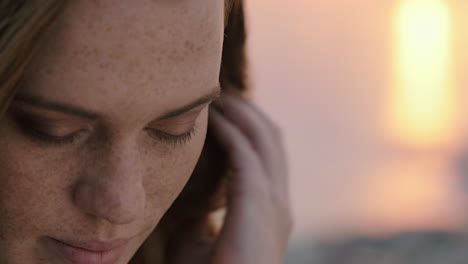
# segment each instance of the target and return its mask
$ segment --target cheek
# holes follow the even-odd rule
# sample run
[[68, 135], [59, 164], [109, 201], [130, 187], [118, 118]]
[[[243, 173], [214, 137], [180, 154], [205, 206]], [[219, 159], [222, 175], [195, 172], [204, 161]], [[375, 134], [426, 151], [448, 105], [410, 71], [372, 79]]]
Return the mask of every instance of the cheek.
[[[0, 173], [0, 180], [1, 184], [0, 193], [0, 232], [5, 233], [5, 229], [9, 232], [19, 234], [30, 234], [54, 224], [53, 221], [58, 218], [57, 215], [60, 210], [66, 208], [66, 200], [67, 184], [66, 175], [71, 173], [66, 171], [66, 165], [57, 161], [53, 158], [46, 155], [37, 153], [12, 142], [4, 144], [0, 141], [1, 146], [10, 145], [11, 147], [4, 148], [0, 154], [0, 166], [2, 169]], [[60, 168], [55, 164], [61, 164]]]
[[148, 168], [144, 183], [148, 201], [147, 206], [157, 207], [165, 212], [177, 197], [187, 182], [191, 175], [201, 154], [206, 134], [208, 112], [206, 108], [201, 113], [196, 126], [196, 131], [191, 140], [186, 145], [174, 147], [167, 147], [162, 154], [159, 149], [158, 158], [148, 160]]
[[67, 176], [74, 174], [67, 169], [68, 165], [47, 151], [32, 148], [23, 138], [19, 137], [17, 131], [9, 129], [6, 122], [0, 122], [0, 129], [0, 176], [0, 263], [32, 263], [46, 256], [38, 247], [37, 239], [45, 234], [50, 234], [64, 223], [63, 219], [71, 209], [67, 199]]

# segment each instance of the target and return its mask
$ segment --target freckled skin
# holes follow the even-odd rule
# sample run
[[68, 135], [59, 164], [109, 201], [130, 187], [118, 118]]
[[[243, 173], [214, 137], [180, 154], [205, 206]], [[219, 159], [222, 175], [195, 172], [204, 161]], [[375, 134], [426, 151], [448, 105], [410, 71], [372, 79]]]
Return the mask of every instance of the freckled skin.
[[90, 239], [106, 241], [132, 237], [131, 243], [118, 263], [127, 263], [153, 229], [186, 183], [198, 159], [205, 138], [208, 110], [204, 107], [195, 121], [196, 133], [186, 144], [171, 144], [151, 137], [145, 129], [155, 119], [168, 111], [184, 105], [210, 92], [218, 83], [223, 33], [223, 0], [176, 1], [133, 0], [129, 1], [79, 0], [70, 2], [50, 37], [33, 62], [25, 77], [25, 85], [18, 92], [56, 102], [75, 105], [100, 114], [103, 118], [89, 123], [92, 128], [75, 142], [65, 145], [53, 146], [33, 140], [22, 133], [9, 113], [0, 122], [0, 264], [65, 263], [50, 250], [45, 242], [47, 237], [77, 241]]

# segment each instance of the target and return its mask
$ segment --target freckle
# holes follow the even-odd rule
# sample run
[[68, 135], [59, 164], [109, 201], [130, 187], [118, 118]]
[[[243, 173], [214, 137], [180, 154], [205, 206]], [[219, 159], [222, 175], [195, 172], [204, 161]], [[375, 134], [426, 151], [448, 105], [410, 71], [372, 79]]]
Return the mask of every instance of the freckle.
[[93, 53], [92, 55], [96, 58], [97, 56], [98, 58], [99, 52], [100, 51], [96, 48], [93, 48], [92, 54]]
[[80, 66], [80, 70], [85, 73], [87, 73], [87, 65], [84, 63], [83, 62]]
[[121, 59], [122, 55], [121, 53], [112, 53], [110, 56], [110, 58], [114, 60], [118, 60]]
[[48, 75], [52, 75], [54, 72], [55, 71], [51, 68], [47, 68], [46, 70], [46, 74]]
[[107, 69], [109, 66], [109, 64], [105, 63], [99, 63], [99, 68], [102, 69]]
[[150, 30], [146, 31], [145, 31], [144, 35], [147, 37], [152, 38], [154, 38], [155, 34], [154, 31]]
[[188, 50], [193, 52], [196, 48], [195, 49], [195, 45], [191, 42], [189, 41], [185, 41], [184, 44], [185, 47], [189, 49]]
[[89, 31], [94, 31], [95, 28], [93, 23], [89, 23], [88, 22], [87, 27]]

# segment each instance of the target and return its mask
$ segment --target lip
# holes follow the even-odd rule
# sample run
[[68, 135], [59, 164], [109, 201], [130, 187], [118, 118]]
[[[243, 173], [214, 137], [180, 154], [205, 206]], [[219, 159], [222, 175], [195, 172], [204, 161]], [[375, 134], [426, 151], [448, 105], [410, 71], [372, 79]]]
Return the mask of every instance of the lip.
[[130, 240], [117, 240], [108, 242], [90, 241], [83, 242], [59, 240], [53, 238], [49, 238], [49, 241], [54, 251], [61, 257], [71, 263], [76, 264], [113, 264], [122, 256]]

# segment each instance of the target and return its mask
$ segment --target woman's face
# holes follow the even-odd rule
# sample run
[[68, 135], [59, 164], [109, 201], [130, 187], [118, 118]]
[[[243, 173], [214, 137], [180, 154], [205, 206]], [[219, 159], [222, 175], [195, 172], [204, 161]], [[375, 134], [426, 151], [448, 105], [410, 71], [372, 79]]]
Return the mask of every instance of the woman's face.
[[0, 123], [0, 263], [11, 264], [46, 263], [127, 263], [175, 199], [190, 176], [203, 146], [207, 122], [207, 106], [219, 92], [218, 81], [221, 59], [224, 19], [224, 2], [216, 0], [143, 0], [123, 1], [81, 0], [70, 2], [53, 31], [28, 70], [24, 82], [4, 119]]

